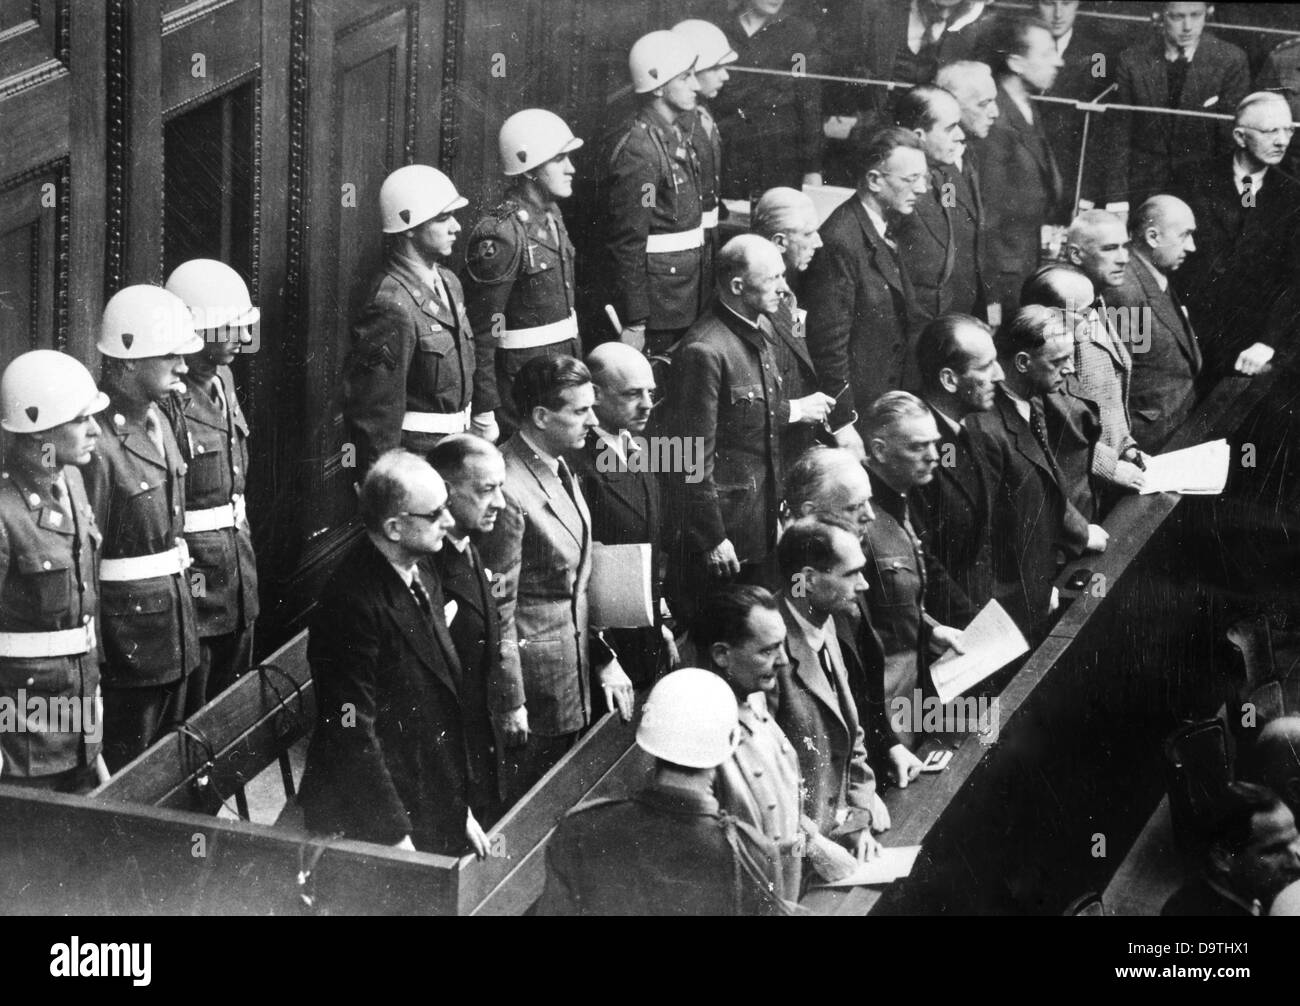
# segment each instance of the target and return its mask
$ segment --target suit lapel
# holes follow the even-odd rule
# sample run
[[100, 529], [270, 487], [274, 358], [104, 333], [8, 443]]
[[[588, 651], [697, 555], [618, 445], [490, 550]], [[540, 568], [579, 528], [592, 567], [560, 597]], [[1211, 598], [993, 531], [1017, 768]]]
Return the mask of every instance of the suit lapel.
[[841, 724], [847, 729], [839, 701], [828, 680], [817, 654], [813, 652], [806, 642], [800, 625], [783, 596], [781, 600], [782, 613], [787, 625], [787, 647], [793, 667], [793, 672], [815, 697], [825, 705]]
[[860, 199], [854, 196], [851, 204], [863, 232], [865, 241], [872, 256], [873, 265], [882, 278], [901, 295], [907, 297], [897, 259], [893, 251], [889, 248], [884, 239], [877, 231]]
[[[432, 619], [426, 618], [411, 591], [381, 553], [372, 547], [372, 560], [375, 565], [375, 575], [387, 595], [386, 610], [398, 630], [400, 638], [426, 668], [454, 694], [458, 695], [458, 689], [448, 668], [454, 665], [459, 671], [459, 666], [449, 639], [443, 626], [441, 638], [435, 631], [435, 625], [441, 620], [439, 612]], [[422, 576], [422, 581], [433, 600], [439, 592], [431, 587], [429, 579]], [[442, 649], [444, 659], [442, 662], [433, 659], [434, 647]]]
[[590, 516], [575, 481], [575, 493], [578, 503], [571, 499], [558, 478], [524, 440], [519, 436], [516, 447], [516, 454], [529, 471], [547, 498], [546, 507], [581, 547], [585, 544], [586, 532], [590, 525]]
[[1014, 403], [1007, 394], [1001, 393], [998, 398], [996, 407], [1000, 409], [1004, 424], [1017, 452], [1051, 477], [1053, 483], [1058, 484], [1055, 470], [1032, 431], [1028, 422], [1021, 417]]

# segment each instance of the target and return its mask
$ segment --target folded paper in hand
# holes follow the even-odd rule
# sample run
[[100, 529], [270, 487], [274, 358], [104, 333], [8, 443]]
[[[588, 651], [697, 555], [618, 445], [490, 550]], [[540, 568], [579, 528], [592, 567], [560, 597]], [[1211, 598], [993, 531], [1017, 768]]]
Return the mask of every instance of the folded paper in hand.
[[854, 872], [838, 880], [821, 882], [814, 886], [831, 887], [839, 887], [886, 884], [910, 874], [921, 845], [882, 848], [880, 856], [859, 865]]
[[931, 675], [939, 700], [946, 704], [1029, 650], [1028, 642], [1015, 623], [996, 600], [990, 600], [961, 634], [961, 644], [965, 652], [959, 655], [950, 649], [931, 664]]
[[1152, 457], [1148, 463], [1144, 478], [1145, 485], [1140, 493], [1171, 492], [1190, 494], [1217, 495], [1223, 491], [1227, 479], [1230, 457], [1229, 445], [1224, 438], [1184, 449]]
[[593, 551], [592, 572], [587, 592], [589, 601], [589, 625], [594, 628], [619, 628], [654, 626], [654, 606], [652, 586], [652, 552], [649, 543], [610, 545], [596, 543]]

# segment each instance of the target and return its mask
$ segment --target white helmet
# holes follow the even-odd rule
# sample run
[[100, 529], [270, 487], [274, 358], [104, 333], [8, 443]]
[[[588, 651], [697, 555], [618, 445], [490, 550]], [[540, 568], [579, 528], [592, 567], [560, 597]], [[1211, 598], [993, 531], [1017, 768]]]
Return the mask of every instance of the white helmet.
[[712, 672], [695, 668], [684, 668], [668, 674], [655, 685], [646, 700], [636, 736], [637, 744], [654, 757], [682, 766], [703, 769], [719, 766], [735, 752], [740, 738], [736, 697], [729, 685]]
[[155, 285], [132, 285], [119, 290], [105, 306], [97, 348], [103, 355], [123, 359], [138, 359], [199, 352], [204, 346], [204, 340], [196, 332], [193, 318], [185, 304], [177, 295]]
[[511, 115], [503, 124], [499, 133], [499, 153], [503, 173], [507, 176], [519, 175], [582, 146], [584, 141], [575, 137], [570, 128], [558, 115], [543, 109], [525, 109]]
[[734, 62], [739, 58], [722, 29], [710, 22], [699, 19], [687, 19], [674, 26], [672, 32], [682, 37], [698, 54], [697, 70], [708, 70]]
[[249, 327], [260, 320], [260, 310], [252, 304], [247, 285], [234, 269], [220, 261], [200, 258], [184, 262], [173, 271], [166, 281], [165, 289], [177, 295], [190, 309], [196, 330], [202, 331], [232, 327]]
[[683, 36], [667, 30], [651, 32], [636, 41], [629, 52], [628, 63], [634, 90], [638, 94], [652, 92], [695, 66], [697, 57], [692, 44], [686, 41]]
[[401, 233], [443, 214], [468, 206], [468, 200], [459, 194], [450, 178], [440, 171], [428, 165], [412, 164], [399, 168], [387, 176], [380, 189], [379, 202], [383, 233]]
[[49, 350], [35, 350], [24, 353], [13, 360], [0, 378], [0, 426], [11, 433], [36, 433], [46, 431], [69, 421], [99, 412], [110, 404], [108, 397], [98, 390], [90, 373], [79, 361], [65, 353]]

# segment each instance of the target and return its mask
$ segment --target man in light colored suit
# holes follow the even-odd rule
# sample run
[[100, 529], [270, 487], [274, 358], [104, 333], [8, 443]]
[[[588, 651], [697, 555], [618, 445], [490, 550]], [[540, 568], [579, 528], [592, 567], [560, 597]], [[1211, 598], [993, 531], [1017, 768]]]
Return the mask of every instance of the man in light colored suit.
[[854, 608], [857, 593], [866, 586], [862, 575], [866, 560], [854, 529], [808, 517], [794, 521], [786, 528], [777, 550], [783, 584], [779, 605], [787, 630], [788, 664], [776, 666], [778, 679], [775, 700], [777, 722], [798, 752], [805, 791], [804, 811], [823, 834], [848, 846], [861, 860], [876, 855], [879, 847], [871, 832], [889, 828], [889, 814], [877, 795], [875, 776], [867, 761], [864, 735], [850, 688], [845, 654], [837, 635], [833, 614]]
[[589, 645], [587, 588], [591, 572], [591, 517], [580, 488], [562, 455], [583, 445], [588, 432], [598, 424], [592, 408], [595, 398], [589, 370], [579, 361], [566, 355], [530, 359], [519, 372], [512, 391], [522, 426], [501, 448], [506, 465], [506, 507], [480, 547], [484, 564], [495, 573], [493, 591], [501, 618], [504, 657], [498, 678], [489, 684], [489, 703], [505, 748], [501, 773], [503, 799], [514, 803], [559, 760], [591, 721], [590, 669], [595, 665], [608, 705], [630, 719], [633, 699], [632, 684], [612, 654], [600, 643]]
[[1141, 449], [1156, 451], [1188, 416], [1197, 400], [1194, 386], [1202, 365], [1202, 354], [1187, 312], [1167, 275], [1180, 267], [1188, 254], [1195, 251], [1196, 216], [1187, 204], [1173, 196], [1157, 195], [1146, 201], [1134, 217], [1130, 259], [1125, 269], [1124, 282], [1109, 292], [1112, 305], [1140, 313], [1146, 326], [1146, 352], [1134, 354], [1129, 400], [1132, 432]]

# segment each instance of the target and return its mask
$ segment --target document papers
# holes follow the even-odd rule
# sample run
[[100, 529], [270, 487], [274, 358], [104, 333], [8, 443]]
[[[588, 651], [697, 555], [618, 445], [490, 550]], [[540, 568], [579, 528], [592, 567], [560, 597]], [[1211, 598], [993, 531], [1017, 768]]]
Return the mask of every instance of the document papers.
[[910, 874], [921, 846], [883, 847], [880, 856], [859, 865], [856, 870], [845, 877], [835, 881], [821, 881], [814, 886], [823, 887], [842, 887], [886, 884]]
[[610, 545], [596, 543], [593, 551], [592, 571], [588, 588], [589, 624], [594, 628], [624, 628], [653, 626], [654, 620], [652, 581], [652, 551], [649, 543]]
[[990, 600], [961, 634], [961, 644], [966, 652], [959, 655], [951, 649], [932, 663], [931, 674], [939, 700], [946, 704], [1029, 650], [1029, 644], [1015, 623], [996, 600]]
[[1226, 439], [1204, 442], [1196, 446], [1152, 457], [1147, 464], [1143, 494], [1159, 492], [1216, 495], [1222, 492], [1226, 483], [1230, 458], [1230, 450]]

